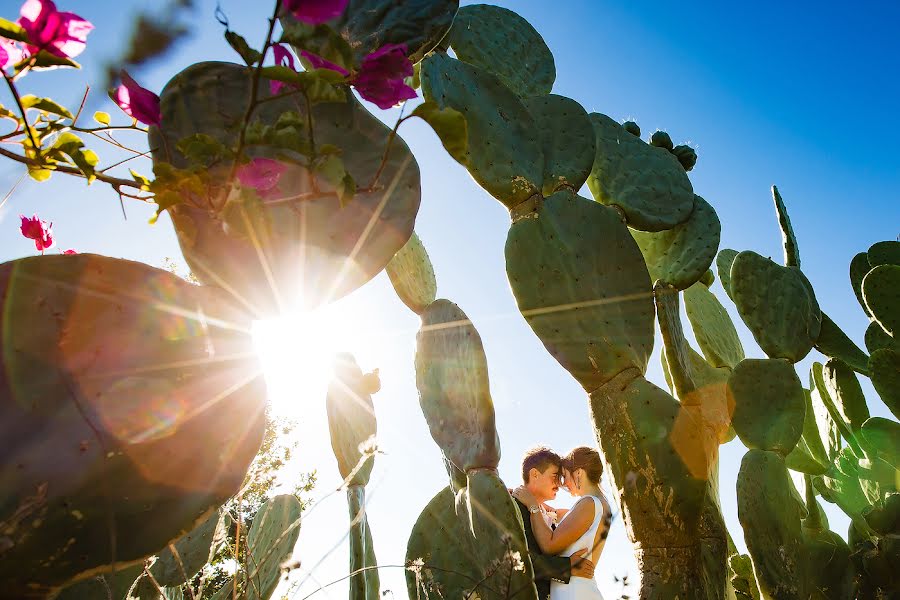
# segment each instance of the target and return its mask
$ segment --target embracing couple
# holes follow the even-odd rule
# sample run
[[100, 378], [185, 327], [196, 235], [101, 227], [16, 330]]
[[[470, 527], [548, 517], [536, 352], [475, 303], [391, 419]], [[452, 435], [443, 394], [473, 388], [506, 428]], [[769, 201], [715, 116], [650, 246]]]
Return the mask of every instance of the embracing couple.
[[[522, 468], [523, 485], [512, 491], [522, 516], [527, 544], [533, 565], [539, 600], [602, 600], [602, 596], [593, 577], [594, 569], [605, 544], [611, 521], [610, 508], [600, 488], [603, 466], [598, 452], [592, 448], [584, 446], [573, 449], [565, 458], [545, 447], [538, 447], [528, 451], [523, 459]], [[555, 509], [546, 503], [555, 499], [559, 486], [565, 486], [568, 492], [579, 499], [570, 510]]]

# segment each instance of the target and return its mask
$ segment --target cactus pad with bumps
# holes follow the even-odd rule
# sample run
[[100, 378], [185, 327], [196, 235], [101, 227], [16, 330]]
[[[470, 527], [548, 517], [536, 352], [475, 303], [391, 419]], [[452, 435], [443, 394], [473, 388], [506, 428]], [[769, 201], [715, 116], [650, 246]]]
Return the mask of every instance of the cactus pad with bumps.
[[562, 96], [551, 94], [528, 98], [522, 101], [534, 120], [540, 134], [544, 157], [544, 170], [542, 192], [544, 196], [549, 196], [562, 187], [566, 187], [576, 192], [582, 187], [591, 171], [595, 154], [595, 141], [590, 120], [586, 111], [578, 102]]
[[386, 266], [386, 271], [394, 289], [401, 301], [415, 313], [420, 314], [436, 299], [437, 287], [436, 279], [433, 267], [425, 248], [417, 234], [413, 232], [409, 240], [397, 253]]

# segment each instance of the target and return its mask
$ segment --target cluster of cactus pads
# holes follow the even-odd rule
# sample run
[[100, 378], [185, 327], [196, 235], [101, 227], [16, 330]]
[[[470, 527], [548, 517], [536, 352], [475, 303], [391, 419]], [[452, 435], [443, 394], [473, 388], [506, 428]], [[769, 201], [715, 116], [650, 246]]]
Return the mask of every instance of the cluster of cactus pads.
[[[429, 121], [454, 159], [511, 212], [505, 255], [509, 283], [521, 314], [548, 351], [585, 388], [595, 429], [641, 570], [640, 598], [887, 598], [900, 593], [896, 573], [900, 565], [900, 423], [870, 415], [857, 375], [866, 376], [896, 418], [900, 415], [900, 242], [880, 242], [850, 263], [850, 282], [870, 322], [862, 350], [821, 310], [801, 267], [797, 240], [780, 193], [772, 189], [784, 243], [784, 266], [751, 251], [719, 250], [721, 224], [712, 205], [696, 194], [688, 175], [698, 161], [695, 151], [657, 130], [646, 143], [637, 124], [586, 111], [574, 100], [552, 93], [556, 64], [540, 34], [515, 12], [488, 4], [459, 7], [456, 0], [351, 0], [345, 13], [324, 27], [298, 29], [286, 21], [284, 42], [328, 58], [342, 49], [351, 64], [386, 44], [402, 44], [415, 63]], [[169, 211], [184, 257], [203, 286], [137, 263], [91, 255], [33, 257], [0, 265], [2, 355], [0, 425], [7, 460], [1, 466], [0, 538], [0, 598], [174, 598], [219, 548], [230, 523], [220, 504], [236, 492], [263, 436], [265, 394], [247, 337], [250, 320], [300, 303], [310, 309], [347, 294], [385, 269], [400, 299], [421, 318], [415, 362], [420, 405], [447, 469], [448, 483], [424, 508], [409, 538], [407, 582], [410, 598], [536, 598], [520, 514], [497, 473], [500, 451], [484, 350], [477, 330], [459, 306], [438, 297], [434, 270], [413, 228], [421, 196], [418, 166], [404, 141], [366, 110], [347, 87], [311, 73], [302, 95], [275, 97], [251, 67], [204, 61], [176, 75], [161, 93], [162, 124], [150, 134], [160, 209]], [[350, 355], [341, 355], [326, 401], [333, 448], [346, 487], [350, 518], [350, 600], [379, 598], [379, 579], [364, 493], [374, 459], [376, 374], [364, 374]], [[294, 496], [275, 496], [261, 507], [243, 541], [247, 565], [215, 597], [269, 600], [298, 538], [301, 506]], [[717, 447], [737, 435], [747, 448], [737, 483], [738, 510], [749, 554], [738, 554], [721, 518]], [[235, 179], [240, 168], [255, 159], [277, 159], [286, 170], [266, 197]], [[768, 359], [746, 359], [734, 325], [712, 290], [714, 260], [723, 289]], [[847, 542], [830, 530], [816, 497], [837, 504], [852, 520]], [[658, 325], [668, 391], [645, 379]], [[794, 368], [814, 347], [829, 360], [813, 364], [807, 389]], [[689, 346], [680, 314], [682, 303], [700, 352]], [[788, 470], [804, 474], [804, 495], [799, 494]]]

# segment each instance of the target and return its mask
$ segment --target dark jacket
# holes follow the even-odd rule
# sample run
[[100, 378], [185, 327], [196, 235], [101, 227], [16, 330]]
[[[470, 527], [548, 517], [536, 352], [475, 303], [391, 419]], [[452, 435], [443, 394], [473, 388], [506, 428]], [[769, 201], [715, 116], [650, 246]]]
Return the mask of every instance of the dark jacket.
[[547, 600], [550, 593], [550, 580], [554, 579], [563, 583], [568, 583], [571, 576], [571, 559], [566, 557], [542, 554], [533, 531], [528, 507], [516, 499], [516, 503], [522, 516], [526, 540], [534, 571], [535, 581], [539, 600]]

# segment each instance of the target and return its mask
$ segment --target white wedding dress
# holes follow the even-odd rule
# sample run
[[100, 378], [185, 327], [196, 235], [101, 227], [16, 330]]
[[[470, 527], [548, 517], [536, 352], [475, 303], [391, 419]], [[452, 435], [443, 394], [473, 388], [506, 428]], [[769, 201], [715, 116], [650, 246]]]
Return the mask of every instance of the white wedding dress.
[[[572, 576], [568, 584], [555, 581], [551, 581], [550, 600], [604, 600], [595, 579]], [[584, 496], [593, 500], [595, 512], [591, 526], [582, 536], [560, 553], [561, 556], [570, 556], [579, 550], [586, 549], [587, 552], [585, 556], [596, 562], [602, 552], [606, 539], [598, 540], [596, 551], [592, 557], [597, 532], [603, 519], [604, 511], [604, 504], [597, 496]], [[561, 522], [565, 520], [568, 513], [563, 518]]]

